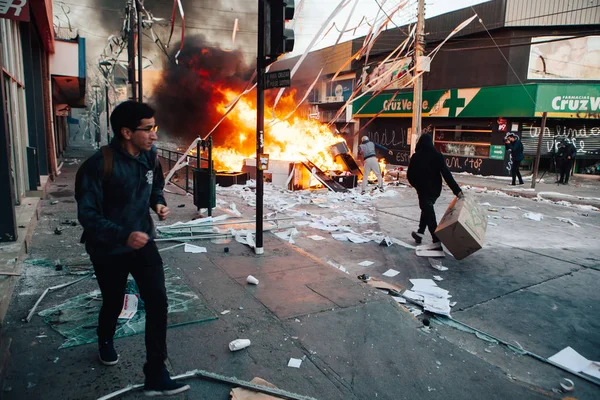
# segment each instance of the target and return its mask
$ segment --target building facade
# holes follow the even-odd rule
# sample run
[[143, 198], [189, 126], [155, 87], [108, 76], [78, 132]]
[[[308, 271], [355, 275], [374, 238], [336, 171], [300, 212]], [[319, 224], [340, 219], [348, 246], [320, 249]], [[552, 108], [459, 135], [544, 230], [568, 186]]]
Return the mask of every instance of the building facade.
[[[63, 57], [64, 62], [78, 64], [60, 49], [57, 53], [54, 39], [52, 0], [36, 1], [10, 2], [0, 10], [0, 110], [0, 241], [15, 241], [19, 235], [16, 220], [16, 210], [26, 197], [37, 196], [48, 178], [52, 179], [58, 172], [58, 160], [67, 142], [56, 117], [60, 109], [56, 106], [62, 103], [65, 84], [53, 78], [51, 59]], [[80, 90], [77, 99], [69, 98], [65, 101], [76, 106], [82, 103]], [[79, 80], [80, 72], [71, 78]]]

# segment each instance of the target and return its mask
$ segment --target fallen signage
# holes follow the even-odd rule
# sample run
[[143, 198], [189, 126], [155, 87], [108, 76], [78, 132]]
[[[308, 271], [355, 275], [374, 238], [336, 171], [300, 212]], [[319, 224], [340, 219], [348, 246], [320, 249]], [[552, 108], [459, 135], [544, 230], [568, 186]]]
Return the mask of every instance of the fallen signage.
[[468, 196], [464, 196], [460, 198], [456, 198], [451, 202], [435, 232], [441, 241], [457, 260], [460, 260], [482, 248], [485, 236], [487, 225], [487, 216], [483, 210], [473, 199]]

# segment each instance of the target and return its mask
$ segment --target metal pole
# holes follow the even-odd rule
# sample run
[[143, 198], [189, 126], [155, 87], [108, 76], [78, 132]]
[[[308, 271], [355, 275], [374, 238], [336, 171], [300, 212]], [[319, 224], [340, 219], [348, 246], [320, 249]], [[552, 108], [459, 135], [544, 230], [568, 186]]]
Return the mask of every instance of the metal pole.
[[143, 103], [143, 87], [142, 83], [143, 67], [143, 60], [142, 56], [143, 52], [142, 47], [143, 43], [142, 39], [143, 37], [142, 30], [143, 32], [142, 19], [142, 14], [141, 7], [144, 0], [137, 0], [137, 22], [138, 44], [138, 55], [137, 53], [138, 61], [138, 101]]
[[[415, 79], [414, 86], [414, 92], [413, 96], [414, 100], [413, 104], [412, 135], [411, 140], [410, 155], [414, 154], [415, 150], [416, 144], [421, 134], [422, 126], [422, 85], [423, 83], [421, 75]], [[415, 66], [414, 73], [417, 74], [420, 72], [420, 59], [423, 55], [424, 45], [424, 0], [418, 0], [418, 16], [416, 32], [415, 49], [414, 60], [415, 58]]]
[[260, 168], [260, 156], [264, 150], [264, 85], [265, 61], [265, 0], [258, 0], [258, 37], [257, 60], [257, 110], [256, 163], [256, 239], [255, 254], [264, 254], [263, 241], [263, 192], [264, 188], [263, 177], [263, 172]]
[[131, 85], [131, 98], [133, 101], [137, 101], [136, 79], [135, 72], [135, 45], [134, 32], [135, 14], [132, 0], [128, 0], [128, 12], [129, 16], [128, 21], [128, 79]]
[[540, 133], [538, 137], [538, 142], [537, 146], [535, 163], [533, 172], [531, 188], [535, 189], [538, 172], [541, 152], [542, 141], [545, 129], [547, 116], [547, 112], [543, 112], [542, 118], [541, 129]]
[[106, 104], [105, 105], [106, 111], [106, 115], [107, 135], [107, 142], [110, 143], [110, 112], [109, 97], [108, 82], [105, 82], [105, 100]]
[[214, 181], [213, 180], [213, 171], [212, 148], [212, 136], [209, 135], [207, 149], [208, 147], [208, 174], [210, 186], [209, 193], [208, 210], [208, 217], [212, 216], [212, 206], [211, 202], [213, 194], [216, 189], [213, 185]]

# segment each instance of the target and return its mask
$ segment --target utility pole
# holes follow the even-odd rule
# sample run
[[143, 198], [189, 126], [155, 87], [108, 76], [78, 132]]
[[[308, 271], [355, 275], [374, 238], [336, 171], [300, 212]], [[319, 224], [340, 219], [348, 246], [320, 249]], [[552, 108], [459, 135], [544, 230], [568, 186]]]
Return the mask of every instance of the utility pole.
[[137, 53], [138, 61], [138, 101], [143, 103], [143, 91], [142, 78], [143, 62], [142, 53], [143, 55], [142, 46], [143, 42], [142, 39], [143, 35], [142, 16], [142, 8], [143, 0], [137, 0], [137, 23], [138, 45], [138, 55]]
[[257, 122], [256, 151], [257, 155], [256, 160], [256, 233], [255, 254], [264, 254], [263, 239], [263, 197], [264, 188], [263, 171], [261, 168], [260, 156], [264, 151], [264, 77], [266, 65], [265, 52], [265, 0], [258, 0], [258, 30], [257, 65]]
[[[423, 86], [422, 74], [414, 80], [413, 109], [413, 113], [411, 139], [410, 155], [414, 154], [415, 150], [416, 144], [421, 134], [422, 128], [422, 106], [423, 102], [422, 95], [422, 84]], [[418, 15], [416, 31], [416, 35], [414, 57], [414, 73], [417, 74], [421, 71], [421, 58], [423, 55], [425, 41], [424, 38], [424, 0], [418, 0]]]
[[128, 51], [128, 79], [131, 86], [131, 99], [136, 102], [137, 98], [136, 82], [135, 69], [135, 31], [134, 27], [135, 21], [135, 10], [133, 6], [133, 0], [128, 0], [127, 8], [128, 18], [128, 22], [127, 26], [128, 32], [128, 43], [127, 47]]
[[540, 158], [541, 153], [542, 141], [545, 129], [547, 116], [547, 112], [543, 112], [542, 116], [541, 129], [540, 133], [538, 137], [538, 141], [536, 153], [536, 157], [533, 174], [531, 188], [535, 189], [538, 172], [539, 168]]

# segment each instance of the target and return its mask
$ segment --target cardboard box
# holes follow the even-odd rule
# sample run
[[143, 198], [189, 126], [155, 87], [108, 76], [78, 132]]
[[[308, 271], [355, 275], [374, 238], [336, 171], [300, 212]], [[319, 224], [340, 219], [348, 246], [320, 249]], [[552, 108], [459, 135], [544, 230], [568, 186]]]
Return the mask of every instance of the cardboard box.
[[442, 242], [458, 261], [475, 252], [483, 247], [487, 223], [487, 216], [483, 209], [470, 197], [466, 195], [462, 199], [455, 198], [450, 204], [439, 224], [436, 230], [436, 234]]

